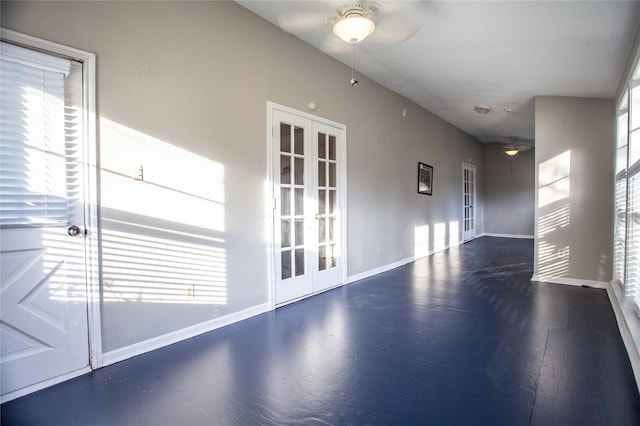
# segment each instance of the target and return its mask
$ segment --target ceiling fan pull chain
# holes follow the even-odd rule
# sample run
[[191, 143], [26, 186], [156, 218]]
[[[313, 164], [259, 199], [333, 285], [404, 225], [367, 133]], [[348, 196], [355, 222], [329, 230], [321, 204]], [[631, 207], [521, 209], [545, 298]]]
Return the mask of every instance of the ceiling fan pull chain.
[[356, 86], [358, 83], [354, 76], [355, 58], [355, 54], [356, 44], [354, 43], [352, 43], [352, 61], [351, 72], [352, 70], [351, 77], [351, 81], [350, 79], [351, 86]]

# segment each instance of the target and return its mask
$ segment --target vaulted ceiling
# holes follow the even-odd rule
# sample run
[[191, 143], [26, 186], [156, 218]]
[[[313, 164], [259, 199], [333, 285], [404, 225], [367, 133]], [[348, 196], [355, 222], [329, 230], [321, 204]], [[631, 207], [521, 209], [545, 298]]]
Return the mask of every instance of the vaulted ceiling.
[[[355, 47], [355, 70], [407, 98], [484, 142], [505, 141], [512, 136], [524, 141], [534, 141], [534, 97], [538, 95], [613, 98], [640, 23], [640, 2], [634, 1], [401, 1], [377, 0], [373, 6], [379, 11], [371, 16], [377, 24], [374, 33]], [[333, 35], [332, 26], [344, 1], [269, 1], [235, 0], [241, 5], [349, 66], [352, 62], [352, 46]], [[477, 105], [490, 105], [491, 111], [484, 116], [473, 109]]]

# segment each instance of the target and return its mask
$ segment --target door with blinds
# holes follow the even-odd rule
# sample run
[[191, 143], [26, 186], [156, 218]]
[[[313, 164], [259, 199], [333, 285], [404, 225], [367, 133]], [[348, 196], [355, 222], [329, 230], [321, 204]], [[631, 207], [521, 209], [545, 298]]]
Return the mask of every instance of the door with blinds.
[[275, 274], [275, 301], [277, 305], [305, 297], [342, 284], [344, 279], [343, 228], [345, 186], [344, 179], [345, 131], [344, 126], [294, 111], [272, 108], [272, 158], [274, 205], [274, 257], [273, 262]]
[[474, 239], [476, 236], [476, 216], [475, 212], [476, 194], [476, 170], [475, 166], [463, 162], [463, 241], [468, 241]]
[[35, 384], [79, 370], [89, 365], [86, 262], [85, 257], [85, 183], [83, 123], [82, 64], [4, 43], [0, 52], [0, 122], [2, 129], [0, 137], [0, 272], [1, 392], [3, 396]]

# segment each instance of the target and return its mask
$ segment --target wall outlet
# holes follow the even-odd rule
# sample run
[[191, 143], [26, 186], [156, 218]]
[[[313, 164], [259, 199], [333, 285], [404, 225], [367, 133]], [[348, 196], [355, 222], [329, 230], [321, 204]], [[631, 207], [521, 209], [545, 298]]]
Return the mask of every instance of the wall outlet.
[[377, 251], [378, 253], [382, 253], [382, 245], [380, 242], [377, 246]]

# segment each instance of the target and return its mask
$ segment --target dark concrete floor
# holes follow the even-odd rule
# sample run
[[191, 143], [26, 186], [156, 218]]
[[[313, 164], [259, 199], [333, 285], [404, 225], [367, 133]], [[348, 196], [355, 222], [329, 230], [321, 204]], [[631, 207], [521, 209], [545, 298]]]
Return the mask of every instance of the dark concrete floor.
[[1, 425], [415, 425], [640, 425], [640, 398], [605, 290], [532, 283], [533, 241], [485, 237], [393, 270], [180, 343], [124, 361], [2, 405]]

